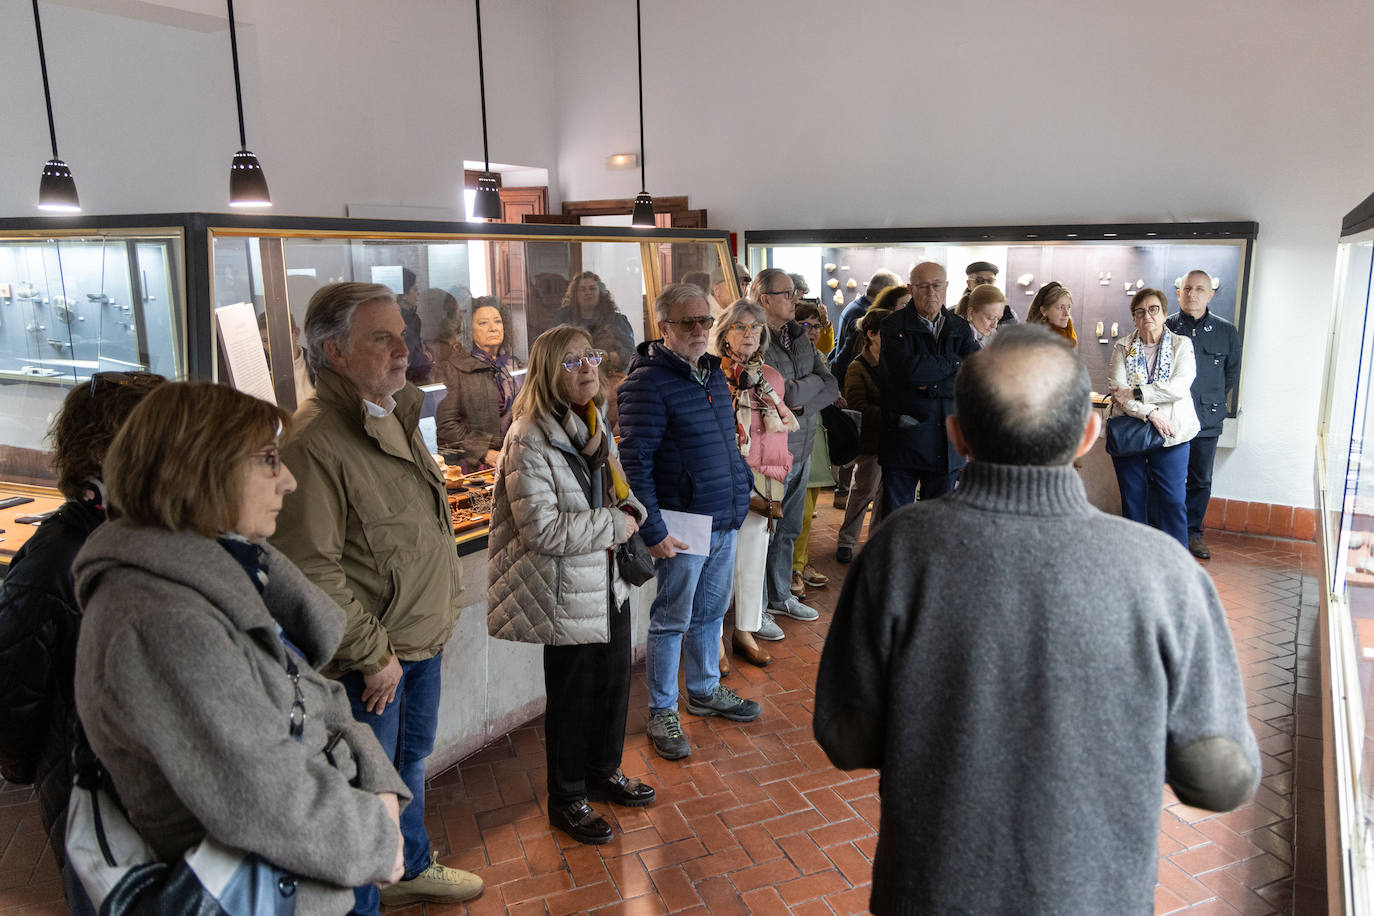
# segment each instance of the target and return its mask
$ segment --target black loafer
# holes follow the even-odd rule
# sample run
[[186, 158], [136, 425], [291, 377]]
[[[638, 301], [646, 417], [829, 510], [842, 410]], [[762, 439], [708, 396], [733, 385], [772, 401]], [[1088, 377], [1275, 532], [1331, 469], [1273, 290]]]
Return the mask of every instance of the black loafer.
[[586, 844], [601, 845], [609, 842], [613, 836], [613, 830], [603, 817], [588, 805], [586, 799], [579, 799], [571, 803], [563, 805], [550, 804], [549, 819], [551, 824], [569, 835], [579, 842]]
[[589, 784], [589, 797], [594, 800], [611, 802], [622, 806], [637, 807], [646, 805], [653, 801], [656, 794], [654, 788], [636, 779], [629, 778], [618, 769], [613, 776]]

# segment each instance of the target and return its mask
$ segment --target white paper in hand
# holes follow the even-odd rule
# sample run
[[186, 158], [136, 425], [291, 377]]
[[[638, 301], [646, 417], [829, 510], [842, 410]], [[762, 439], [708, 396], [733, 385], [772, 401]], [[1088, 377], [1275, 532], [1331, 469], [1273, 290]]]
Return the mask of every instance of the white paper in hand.
[[711, 516], [668, 510], [660, 510], [660, 514], [667, 527], [670, 536], [689, 545], [687, 549], [677, 552], [709, 557], [712, 522]]

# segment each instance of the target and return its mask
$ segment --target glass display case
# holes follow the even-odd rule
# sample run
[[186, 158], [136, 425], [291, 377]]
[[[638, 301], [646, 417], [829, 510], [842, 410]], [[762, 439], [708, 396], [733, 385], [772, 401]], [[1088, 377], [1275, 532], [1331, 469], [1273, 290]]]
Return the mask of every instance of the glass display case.
[[[639, 343], [656, 336], [650, 305], [664, 284], [685, 280], [710, 283], [731, 260], [725, 231], [261, 217], [220, 214], [171, 214], [151, 216], [0, 220], [0, 449], [13, 458], [0, 469], [0, 480], [43, 486], [53, 483], [41, 438], [66, 390], [99, 369], [147, 368], [173, 378], [231, 379], [215, 310], [249, 305], [256, 317], [272, 393], [280, 405], [293, 410], [312, 393], [298, 337], [312, 293], [327, 283], [343, 280], [386, 284], [399, 298], [411, 348], [410, 378], [428, 394], [421, 428], [429, 445], [446, 463], [463, 552], [485, 546], [484, 488], [489, 491], [490, 446], [499, 445], [512, 394], [520, 387], [531, 340], [559, 322], [585, 325], [596, 347], [607, 352], [600, 369], [611, 397]], [[511, 385], [501, 390], [486, 370], [494, 363], [506, 369]], [[733, 288], [734, 271], [722, 271]]]
[[[947, 305], [953, 309], [966, 289], [965, 266], [977, 261], [990, 262], [999, 269], [997, 282], [1017, 317], [1023, 319], [1036, 292], [1049, 281], [1058, 281], [1073, 294], [1072, 316], [1081, 355], [1097, 388], [1105, 390], [1112, 343], [1133, 330], [1128, 304], [1137, 289], [1152, 287], [1170, 294], [1172, 310], [1178, 311], [1174, 292], [1190, 269], [1203, 269], [1213, 278], [1214, 294], [1208, 309], [1239, 326], [1243, 336], [1251, 260], [1258, 227], [1255, 222], [832, 230], [750, 231], [744, 238], [751, 270], [774, 267], [801, 274], [814, 294], [818, 292], [836, 322], [844, 307], [863, 294], [870, 278], [879, 268], [892, 270], [905, 280], [914, 264], [927, 260], [945, 265], [949, 280]], [[1234, 419], [1228, 419], [1220, 445], [1234, 446], [1236, 433]], [[1228, 407], [1228, 418], [1238, 416], [1239, 391]]]
[[1338, 250], [1334, 305], [1331, 319], [1315, 460], [1315, 496], [1318, 518], [1318, 544], [1322, 562], [1324, 704], [1330, 704], [1342, 867], [1346, 912], [1368, 913], [1374, 898], [1374, 733], [1371, 729], [1371, 677], [1374, 673], [1374, 453], [1366, 460], [1362, 449], [1365, 437], [1374, 433], [1371, 392], [1374, 388], [1374, 310], [1370, 292], [1374, 281], [1374, 199], [1373, 195], [1346, 217]]

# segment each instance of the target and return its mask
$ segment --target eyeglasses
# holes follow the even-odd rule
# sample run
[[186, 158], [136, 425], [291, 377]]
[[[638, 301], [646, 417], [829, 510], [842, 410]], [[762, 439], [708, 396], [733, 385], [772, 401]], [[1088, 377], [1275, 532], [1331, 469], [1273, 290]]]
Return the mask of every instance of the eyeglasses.
[[133, 373], [118, 371], [120, 372], [98, 372], [91, 375], [89, 383], [88, 395], [93, 397], [99, 388], [108, 385], [118, 386], [132, 384], [138, 377]]
[[824, 329], [824, 324], [819, 321], [808, 321], [799, 322], [800, 326], [805, 330], [818, 329]]
[[797, 291], [796, 291], [795, 287], [781, 290], [767, 291], [763, 291], [763, 295], [772, 295], [789, 297], [790, 298], [795, 296]]
[[266, 466], [273, 478], [279, 477], [283, 466], [279, 450], [275, 445], [265, 450], [254, 454], [253, 459], [260, 462]]
[[707, 315], [703, 316], [691, 316], [678, 319], [661, 319], [665, 324], [676, 325], [685, 330], [690, 328], [694, 325], [702, 329], [710, 329], [714, 324], [716, 319], [712, 316]]
[[560, 365], [568, 372], [576, 372], [584, 364], [594, 368], [600, 365], [607, 355], [606, 351], [599, 349], [589, 349], [581, 356], [564, 359]]
[[937, 281], [926, 283], [915, 283], [911, 284], [912, 291], [931, 292], [939, 292], [944, 290], [948, 285], [948, 281]]
[[729, 330], [742, 333], [749, 333], [758, 334], [762, 332], [765, 324], [759, 323], [742, 323], [736, 322], [729, 325]]
[[1133, 309], [1131, 313], [1133, 317], [1141, 317], [1147, 313], [1152, 316], [1161, 314], [1162, 308], [1157, 304], [1152, 304], [1145, 307]]

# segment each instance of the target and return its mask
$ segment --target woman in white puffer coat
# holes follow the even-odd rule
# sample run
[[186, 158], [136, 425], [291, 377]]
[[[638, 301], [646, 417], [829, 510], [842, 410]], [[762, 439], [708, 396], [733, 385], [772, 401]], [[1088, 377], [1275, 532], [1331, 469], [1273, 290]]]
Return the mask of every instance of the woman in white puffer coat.
[[614, 836], [610, 825], [587, 802], [602, 799], [626, 806], [643, 806], [654, 799], [654, 789], [624, 775], [620, 768], [627, 718], [631, 660], [630, 587], [617, 573], [613, 549], [634, 534], [647, 511], [629, 490], [605, 416], [598, 368], [605, 351], [593, 349], [586, 330], [562, 324], [540, 335], [532, 345], [526, 382], [514, 403], [514, 419], [498, 461], [490, 539], [488, 631], [498, 639], [543, 644], [547, 704], [545, 727], [550, 822], [582, 843], [603, 844]]

